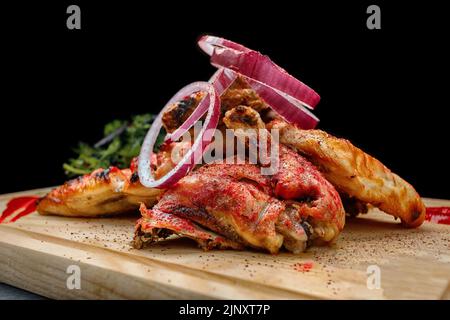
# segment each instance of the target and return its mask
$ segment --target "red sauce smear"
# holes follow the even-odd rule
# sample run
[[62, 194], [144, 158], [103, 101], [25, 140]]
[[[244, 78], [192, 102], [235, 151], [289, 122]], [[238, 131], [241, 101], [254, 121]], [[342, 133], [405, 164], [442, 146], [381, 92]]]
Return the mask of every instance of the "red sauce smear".
[[308, 272], [312, 269], [313, 265], [313, 262], [306, 262], [304, 263], [295, 263], [294, 266], [294, 270], [301, 272]]
[[426, 213], [425, 220], [436, 223], [450, 225], [450, 207], [429, 207], [427, 208], [426, 209]]
[[135, 173], [138, 169], [138, 157], [134, 157], [136, 158], [133, 158], [130, 165], [130, 169], [132, 173]]
[[23, 217], [35, 211], [40, 197], [36, 196], [24, 196], [22, 197], [17, 197], [10, 200], [7, 204], [7, 206], [0, 217], [0, 224], [5, 222], [6, 219], [16, 213], [18, 214], [11, 218], [9, 222], [14, 222]]

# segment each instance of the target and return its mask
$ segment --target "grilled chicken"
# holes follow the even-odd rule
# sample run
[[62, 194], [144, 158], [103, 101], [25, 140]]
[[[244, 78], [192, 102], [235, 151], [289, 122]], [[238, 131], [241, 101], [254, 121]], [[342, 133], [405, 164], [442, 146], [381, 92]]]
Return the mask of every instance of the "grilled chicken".
[[[268, 106], [248, 84], [243, 78], [238, 77], [222, 95], [221, 98], [221, 108], [222, 116], [227, 111], [237, 106], [241, 105], [249, 107], [261, 113], [265, 113], [266, 111], [270, 110]], [[169, 107], [162, 117], [163, 126], [167, 132], [172, 133], [185, 122], [195, 109], [204, 96], [202, 92], [197, 92], [176, 103]], [[219, 129], [223, 123], [220, 120]]]
[[189, 220], [170, 213], [166, 213], [155, 208], [148, 210], [143, 202], [140, 208], [142, 218], [138, 220], [136, 234], [133, 245], [137, 248], [142, 248], [145, 244], [159, 241], [167, 238], [174, 234], [193, 239], [202, 247], [206, 249], [211, 249], [215, 248], [222, 249], [242, 249], [244, 245], [221, 236], [209, 230], [203, 228]]
[[363, 203], [368, 203], [401, 220], [404, 225], [410, 227], [417, 227], [421, 225], [425, 218], [426, 209], [419, 195], [411, 185], [390, 170], [379, 161], [353, 145], [347, 140], [337, 138], [320, 130], [302, 130], [283, 121], [276, 120], [268, 124], [268, 128], [275, 128], [280, 130], [280, 142], [296, 150], [306, 157], [322, 171], [327, 180], [331, 182], [340, 192]]
[[[281, 145], [280, 150], [280, 169], [274, 176], [265, 176], [261, 174], [261, 168], [253, 164], [214, 164], [203, 166], [182, 179], [173, 187], [165, 192], [157, 204], [151, 209], [142, 209], [143, 217], [138, 223], [135, 239], [136, 246], [173, 234], [186, 235], [178, 226], [173, 227], [166, 223], [163, 228], [158, 218], [162, 213], [189, 220], [196, 226], [201, 226], [233, 242], [232, 248], [236, 243], [246, 246], [263, 249], [275, 254], [283, 246], [293, 252], [302, 252], [309, 242], [329, 243], [335, 240], [344, 226], [345, 214], [339, 195], [332, 185], [306, 160], [296, 153]], [[226, 247], [223, 243], [211, 240], [205, 243], [204, 237], [200, 237], [197, 242], [206, 249], [216, 245]], [[197, 239], [189, 233], [190, 238]]]
[[[417, 227], [423, 222], [425, 209], [420, 197], [410, 185], [379, 162], [347, 141], [333, 137], [320, 130], [302, 130], [277, 118], [273, 120], [268, 107], [242, 79], [238, 79], [221, 97], [223, 117], [219, 124], [218, 130], [233, 129], [238, 140], [252, 129], [279, 129], [278, 170], [270, 175], [261, 174], [264, 164], [208, 164], [196, 169], [168, 190], [151, 189], [145, 188], [139, 183], [135, 164], [129, 169], [121, 170], [114, 168], [96, 170], [90, 174], [68, 182], [52, 191], [39, 202], [38, 211], [42, 214], [54, 214], [72, 216], [93, 216], [118, 214], [139, 209], [142, 216], [136, 226], [134, 243], [137, 248], [176, 235], [194, 239], [203, 249], [220, 248], [242, 249], [247, 246], [275, 253], [282, 247], [295, 253], [302, 252], [310, 243], [326, 244], [335, 242], [345, 223], [345, 211], [352, 215], [367, 211], [369, 203], [400, 219], [406, 226]], [[163, 117], [163, 123], [167, 132], [172, 132], [188, 118], [204, 95], [197, 93], [174, 105]], [[156, 177], [162, 177], [176, 165], [171, 154], [175, 147], [181, 154], [190, 147], [189, 142], [174, 142], [163, 146], [151, 163]]]
[[[41, 214], [49, 214], [66, 216], [85, 217], [91, 217], [122, 214], [133, 211], [137, 211], [141, 203], [148, 205], [153, 205], [156, 201], [158, 196], [162, 194], [162, 190], [154, 188], [146, 188], [139, 182], [139, 178], [137, 172], [137, 159], [134, 159], [129, 169], [125, 169], [121, 170], [115, 167], [111, 167], [107, 169], [98, 169], [91, 173], [69, 181], [53, 190], [40, 200], [37, 207], [37, 211]], [[177, 164], [173, 162], [172, 151], [175, 150], [181, 155], [189, 146], [187, 142], [173, 142], [168, 144], [164, 144], [152, 160], [152, 164], [156, 177], [162, 177]]]
[[[315, 165], [322, 172], [326, 179], [332, 183], [341, 194], [348, 212], [353, 215], [367, 212], [367, 204], [371, 204], [387, 213], [399, 218], [405, 226], [412, 227], [420, 226], [423, 222], [425, 217], [425, 207], [420, 197], [413, 187], [397, 175], [393, 173], [379, 161], [352, 145], [349, 141], [334, 137], [320, 130], [303, 130], [282, 120], [276, 119], [267, 124], [267, 129], [278, 129], [280, 143], [293, 149], [300, 153]], [[228, 111], [223, 121], [232, 129], [261, 129], [263, 123], [258, 112], [248, 107], [240, 106]]]
[[38, 202], [37, 211], [41, 214], [53, 214], [65, 216], [89, 217], [121, 214], [136, 210], [141, 202], [149, 206], [154, 204], [161, 190], [145, 188], [140, 184], [136, 174], [133, 174], [130, 169], [119, 170], [116, 166], [106, 169], [100, 169], [96, 170], [90, 174], [68, 181], [63, 185], [53, 190]]
[[[144, 187], [139, 183], [135, 164], [131, 164], [131, 169], [120, 170], [114, 167], [107, 169], [99, 169], [91, 173], [70, 181], [56, 188], [40, 200], [37, 209], [40, 214], [50, 214], [66, 216], [89, 217], [120, 214], [132, 211], [137, 211], [141, 203], [148, 205], [154, 204], [162, 191], [157, 189], [149, 189]], [[195, 109], [205, 93], [197, 92], [174, 104], [163, 116], [163, 124], [166, 131], [171, 133], [183, 123]], [[236, 103], [248, 103], [258, 110], [263, 110], [267, 107], [243, 80], [239, 80], [229, 88], [222, 99], [223, 105], [230, 108]], [[180, 156], [191, 146], [185, 141], [163, 145], [152, 161], [155, 177], [162, 177], [176, 165], [173, 160], [172, 151], [176, 148]]]

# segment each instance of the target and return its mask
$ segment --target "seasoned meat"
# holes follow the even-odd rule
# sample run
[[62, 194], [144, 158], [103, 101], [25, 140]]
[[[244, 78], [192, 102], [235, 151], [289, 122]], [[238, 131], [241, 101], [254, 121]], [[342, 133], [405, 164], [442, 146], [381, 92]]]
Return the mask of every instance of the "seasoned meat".
[[[264, 249], [275, 254], [282, 246], [294, 252], [302, 252], [309, 242], [329, 243], [335, 240], [344, 226], [345, 215], [341, 201], [337, 192], [308, 161], [286, 147], [281, 147], [280, 152], [280, 171], [272, 176], [263, 176], [259, 166], [252, 164], [217, 164], [205, 165], [182, 179], [173, 187], [167, 190], [156, 205], [151, 209], [146, 209], [136, 229], [137, 242], [141, 243], [142, 233], [148, 232], [154, 235], [155, 229], [161, 229], [161, 225], [157, 218], [162, 213], [186, 219], [235, 243], [256, 248]], [[186, 234], [185, 230], [178, 230], [170, 226], [165, 226], [169, 233]], [[189, 238], [196, 238], [190, 233]], [[203, 247], [203, 241], [198, 241]]]
[[107, 169], [99, 169], [89, 174], [67, 182], [63, 185], [56, 188], [39, 201], [37, 211], [41, 214], [53, 214], [65, 216], [90, 217], [121, 214], [136, 210], [141, 202], [151, 206], [156, 202], [157, 196], [161, 194], [161, 190], [145, 188], [139, 182], [132, 178], [133, 174], [130, 169], [121, 170], [114, 167]]
[[204, 96], [204, 92], [196, 92], [169, 107], [169, 109], [163, 114], [162, 118], [162, 122], [165, 129], [168, 133], [172, 133], [174, 131], [184, 123], [189, 117], [196, 108], [201, 100]]
[[276, 119], [267, 126], [280, 130], [280, 142], [296, 150], [305, 156], [321, 170], [326, 178], [341, 192], [363, 203], [368, 203], [401, 220], [404, 225], [410, 227], [419, 227], [425, 219], [425, 207], [419, 195], [411, 185], [390, 170], [379, 161], [353, 145], [347, 140], [337, 138], [320, 130], [302, 130], [295, 126]]

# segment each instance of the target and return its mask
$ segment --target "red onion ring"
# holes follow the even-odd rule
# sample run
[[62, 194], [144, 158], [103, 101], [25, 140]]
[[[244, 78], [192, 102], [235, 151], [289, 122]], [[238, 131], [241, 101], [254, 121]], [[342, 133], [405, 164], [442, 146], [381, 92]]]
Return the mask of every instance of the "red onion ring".
[[224, 48], [228, 48], [243, 52], [248, 52], [252, 51], [251, 49], [247, 48], [244, 46], [232, 41], [226, 39], [208, 35], [204, 35], [206, 36], [202, 36], [198, 42], [199, 47], [206, 53], [211, 57], [214, 52], [215, 48], [219, 47]]
[[211, 63], [217, 67], [222, 67], [234, 70], [246, 76], [262, 83], [278, 92], [279, 95], [285, 95], [285, 99], [290, 101], [291, 104], [305, 106], [312, 109], [317, 105], [320, 100], [320, 96], [312, 89], [300, 81], [289, 74], [282, 68], [277, 65], [267, 56], [234, 42], [220, 38], [206, 35], [200, 38], [198, 42], [199, 47], [206, 53], [211, 56]]
[[[213, 129], [217, 128], [220, 114], [220, 98], [212, 84], [205, 82], [195, 82], [183, 88], [172, 97], [156, 118], [146, 136], [142, 145], [138, 161], [138, 173], [141, 184], [150, 188], [165, 188], [174, 184], [188, 173], [195, 165], [195, 155], [202, 154], [213, 138]], [[170, 106], [197, 91], [205, 91], [206, 94], [194, 112], [197, 115], [188, 118], [177, 131], [180, 137], [207, 111], [207, 115], [202, 128], [195, 140], [191, 148], [174, 168], [161, 178], [157, 180], [153, 177], [151, 166], [151, 161], [153, 154], [153, 149], [162, 126], [162, 116]], [[168, 139], [175, 141], [173, 133]]]
[[[206, 100], [202, 100], [197, 107], [193, 112], [180, 127], [170, 134], [167, 134], [166, 141], [170, 142], [172, 141], [176, 141], [187, 131], [191, 128], [193, 124], [201, 118], [208, 110], [209, 105]], [[224, 85], [214, 84], [211, 80], [208, 82], [214, 86], [219, 96], [231, 85], [232, 81], [229, 83], [228, 79]], [[223, 71], [223, 69], [219, 69], [213, 76], [219, 77]]]
[[221, 68], [213, 75], [209, 82], [213, 84], [220, 96], [232, 82], [239, 76], [243, 77], [247, 82], [273, 110], [290, 123], [294, 123], [305, 129], [311, 129], [315, 128], [319, 121], [319, 119], [307, 109], [304, 106], [295, 104], [284, 95], [270, 86], [229, 69]]

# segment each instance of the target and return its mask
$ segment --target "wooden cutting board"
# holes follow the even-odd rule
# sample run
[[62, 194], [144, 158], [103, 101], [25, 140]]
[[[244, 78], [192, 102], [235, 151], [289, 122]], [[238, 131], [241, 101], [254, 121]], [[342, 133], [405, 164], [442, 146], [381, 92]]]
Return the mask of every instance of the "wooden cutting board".
[[[184, 239], [169, 241], [141, 250], [132, 249], [130, 243], [132, 239], [135, 217], [92, 219], [81, 219], [45, 216], [33, 214], [14, 223], [0, 226], [0, 281], [47, 297], [61, 299], [208, 299], [212, 298], [235, 299], [450, 299], [450, 227], [427, 222], [418, 229], [409, 230], [401, 227], [391, 217], [373, 209], [366, 216], [348, 221], [344, 231], [336, 244], [331, 247], [311, 248], [308, 252], [298, 255], [283, 252], [277, 255], [273, 255], [252, 251], [213, 251], [205, 252], [197, 248], [194, 242]], [[81, 289], [68, 289], [67, 282], [72, 273], [67, 273], [69, 267], [74, 265], [80, 268]], [[380, 271], [380, 289], [368, 287], [368, 268], [372, 265]], [[26, 194], [44, 195], [49, 189], [42, 189], [0, 196], [0, 210], [4, 209], [7, 201], [13, 197]], [[426, 204], [432, 206], [450, 206], [450, 201], [425, 199]]]

